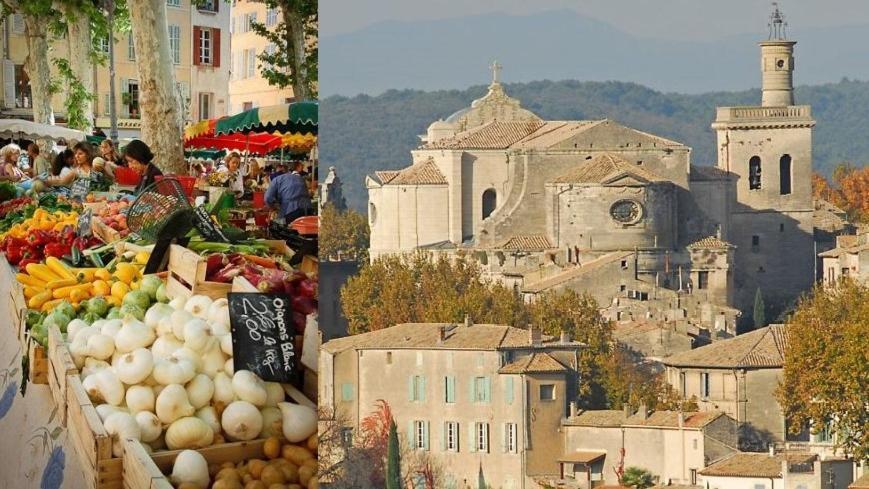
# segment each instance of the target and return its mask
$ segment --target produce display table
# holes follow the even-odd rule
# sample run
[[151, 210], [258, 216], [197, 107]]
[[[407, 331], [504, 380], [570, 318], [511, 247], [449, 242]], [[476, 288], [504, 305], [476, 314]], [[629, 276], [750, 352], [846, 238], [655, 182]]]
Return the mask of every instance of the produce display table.
[[13, 293], [20, 293], [20, 287], [8, 262], [0, 256], [0, 313], [0, 317], [8, 318], [0, 328], [0, 432], [0, 483], [0, 487], [9, 488], [79, 489], [88, 487], [67, 430], [61, 424], [61, 417], [47, 385], [27, 384], [26, 395], [20, 396], [20, 386], [22, 381], [21, 364], [21, 347], [16, 333], [20, 316], [11, 297]]

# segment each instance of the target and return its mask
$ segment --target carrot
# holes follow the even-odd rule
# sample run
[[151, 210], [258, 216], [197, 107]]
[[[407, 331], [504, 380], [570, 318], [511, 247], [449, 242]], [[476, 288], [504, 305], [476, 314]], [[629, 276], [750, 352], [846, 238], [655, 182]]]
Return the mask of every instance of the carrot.
[[257, 265], [261, 266], [265, 268], [276, 269], [277, 267], [275, 260], [268, 258], [254, 255], [246, 254], [241, 255], [247, 260]]

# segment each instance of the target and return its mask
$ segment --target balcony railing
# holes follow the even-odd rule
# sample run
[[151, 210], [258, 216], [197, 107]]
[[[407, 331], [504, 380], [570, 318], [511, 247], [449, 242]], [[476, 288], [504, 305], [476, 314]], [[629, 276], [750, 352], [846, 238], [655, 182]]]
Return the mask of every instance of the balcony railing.
[[717, 107], [717, 121], [735, 121], [765, 119], [811, 119], [811, 106], [789, 106], [785, 107]]

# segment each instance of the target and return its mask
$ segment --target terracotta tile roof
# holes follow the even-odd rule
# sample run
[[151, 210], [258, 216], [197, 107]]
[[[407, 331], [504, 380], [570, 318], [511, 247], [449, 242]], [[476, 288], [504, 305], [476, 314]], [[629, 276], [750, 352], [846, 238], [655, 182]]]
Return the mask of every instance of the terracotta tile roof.
[[727, 180], [731, 178], [731, 174], [725, 170], [719, 168], [715, 166], [697, 165], [691, 165], [689, 177], [691, 181], [708, 181]]
[[511, 237], [499, 245], [493, 247], [493, 248], [514, 251], [541, 251], [551, 249], [554, 247], [546, 236], [542, 235], [519, 235]]
[[[675, 411], [654, 411], [644, 418], [640, 415], [636, 414], [626, 417], [623, 410], [590, 410], [581, 412], [576, 416], [563, 421], [565, 425], [574, 426], [603, 427], [646, 427], [679, 428], [679, 413]], [[701, 429], [725, 413], [714, 411], [707, 412], [683, 412], [683, 428]]]
[[672, 366], [726, 368], [779, 368], [783, 366], [783, 360], [787, 345], [787, 336], [786, 325], [776, 324], [731, 338], [714, 342], [707, 345], [662, 359], [662, 364]]
[[604, 153], [584, 162], [563, 175], [555, 179], [552, 183], [607, 183], [622, 175], [627, 175], [642, 181], [655, 182], [661, 182], [666, 180], [645, 169], [618, 156], [608, 153]]
[[847, 487], [850, 489], [869, 489], [869, 472], [866, 472], [863, 476], [854, 481], [854, 482]]
[[544, 352], [535, 352], [504, 366], [499, 369], [499, 373], [504, 374], [520, 374], [543, 373], [557, 373], [567, 371], [567, 368], [548, 354]]
[[375, 174], [380, 181], [384, 184], [388, 183], [400, 173], [400, 171], [376, 171]]
[[513, 144], [510, 148], [527, 149], [546, 149], [551, 147], [605, 121], [587, 121], [547, 121], [535, 131], [519, 141]]
[[[418, 163], [399, 171], [388, 181], [384, 181], [384, 184], [397, 185], [443, 185], [447, 183], [446, 179], [432, 159], [429, 159]], [[391, 172], [377, 172], [380, 173], [393, 173]]]
[[495, 120], [480, 126], [458, 134], [453, 137], [436, 141], [423, 145], [422, 149], [506, 149], [539, 129], [544, 123], [538, 120], [517, 122], [504, 122]]
[[[375, 331], [331, 340], [322, 346], [323, 350], [334, 353], [351, 349], [446, 349], [491, 350], [521, 346], [529, 346], [529, 334], [527, 330], [503, 325], [483, 324], [474, 324], [470, 326], [458, 325], [450, 323], [405, 323]], [[440, 342], [440, 331], [441, 327], [446, 328], [446, 339]], [[543, 341], [553, 341], [553, 337], [542, 335]]]
[[790, 464], [797, 464], [812, 463], [818, 456], [808, 453], [794, 453], [778, 454], [771, 456], [766, 453], [742, 453], [738, 452], [725, 459], [711, 465], [700, 471], [700, 475], [709, 476], [782, 478], [782, 462], [786, 461]]
[[851, 223], [847, 220], [846, 213], [841, 209], [826, 200], [820, 199], [814, 199], [813, 224], [815, 228], [831, 232], [841, 231], [851, 226]]
[[712, 249], [733, 248], [735, 246], [721, 239], [716, 236], [708, 236], [692, 243], [687, 246], [688, 248], [703, 249]]
[[[571, 452], [559, 457], [558, 462], [578, 463], [586, 463], [584, 464], [592, 463], [606, 456], [606, 451], [574, 451], [576, 452]], [[609, 486], [612, 487], [623, 487], [621, 486]], [[597, 489], [601, 489], [599, 485]]]
[[561, 285], [585, 274], [590, 273], [606, 265], [633, 255], [633, 252], [627, 251], [625, 252], [615, 252], [607, 254], [578, 266], [569, 267], [555, 275], [531, 284], [527, 284], [522, 288], [523, 292], [534, 293], [539, 293], [544, 291]]

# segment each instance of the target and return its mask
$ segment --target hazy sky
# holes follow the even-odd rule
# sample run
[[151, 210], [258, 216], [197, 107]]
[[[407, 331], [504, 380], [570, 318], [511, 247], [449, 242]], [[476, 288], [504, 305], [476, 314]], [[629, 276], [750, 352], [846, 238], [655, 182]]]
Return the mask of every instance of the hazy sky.
[[[750, 32], [765, 31], [771, 2], [763, 0], [490, 0], [322, 0], [319, 5], [320, 37], [355, 31], [378, 22], [392, 20], [407, 21], [440, 19], [499, 12], [523, 14], [556, 9], [570, 8], [581, 14], [609, 23], [618, 28], [641, 37], [688, 40], [707, 38], [712, 39]], [[780, 4], [789, 24], [801, 28], [864, 24], [869, 22], [869, 0], [780, 0]]]

